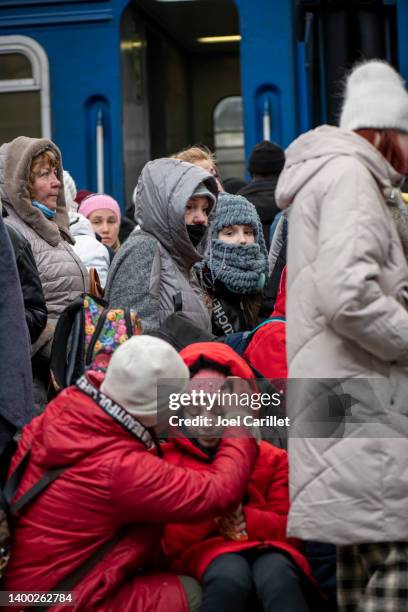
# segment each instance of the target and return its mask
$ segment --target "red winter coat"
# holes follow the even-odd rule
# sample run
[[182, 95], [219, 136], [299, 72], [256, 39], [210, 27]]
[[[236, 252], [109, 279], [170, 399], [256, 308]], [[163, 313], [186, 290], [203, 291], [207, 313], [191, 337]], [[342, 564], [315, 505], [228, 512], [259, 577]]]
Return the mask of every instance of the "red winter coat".
[[[210, 470], [201, 473], [167, 464], [150, 451], [140, 441], [114, 421], [91, 399], [75, 387], [69, 387], [49, 404], [44, 413], [25, 428], [12, 468], [13, 470], [31, 442], [32, 454], [15, 500], [35, 483], [46, 470], [62, 466], [70, 467], [21, 513], [14, 528], [10, 563], [1, 587], [6, 590], [27, 591], [49, 591], [64, 577], [68, 575], [125, 524], [129, 526], [122, 539], [82, 580], [74, 590], [77, 601], [76, 610], [90, 612], [151, 612], [186, 611], [187, 605], [181, 585], [175, 575], [157, 573], [157, 561], [164, 524], [168, 522], [187, 522], [195, 519], [204, 520], [231, 510], [242, 498], [258, 453], [255, 442], [247, 438], [226, 440]], [[65, 606], [52, 609], [66, 611]], [[148, 575], [148, 568], [155, 570]]]
[[249, 363], [265, 377], [269, 379], [286, 379], [288, 374], [286, 351], [286, 322], [283, 320], [286, 316], [286, 310], [285, 306], [286, 298], [286, 265], [281, 276], [275, 308], [270, 318], [279, 318], [277, 320], [261, 325], [252, 338], [244, 353], [244, 357], [249, 361]]
[[[249, 538], [249, 542], [234, 542], [216, 534], [217, 528], [214, 518], [193, 525], [180, 524], [167, 526], [163, 542], [164, 552], [170, 557], [174, 571], [186, 573], [200, 579], [210, 562], [221, 554], [257, 547], [261, 548], [270, 547], [282, 550], [289, 554], [304, 573], [310, 577], [310, 566], [300, 550], [300, 541], [286, 538], [286, 525], [289, 508], [287, 452], [261, 441], [259, 458], [252, 473], [246, 493], [249, 499], [244, 505], [244, 510]], [[245, 378], [254, 378], [254, 374], [246, 362], [229, 346], [219, 343], [195, 343], [183, 349], [179, 354], [190, 369], [196, 364], [212, 362], [227, 368], [230, 375]], [[196, 469], [200, 474], [212, 469], [213, 462], [189, 440], [183, 437], [176, 437], [163, 446], [163, 451], [165, 460], [180, 467]]]
[[[299, 568], [310, 578], [311, 574], [309, 565], [301, 550], [300, 542], [286, 537], [286, 527], [289, 508], [287, 452], [262, 441], [260, 447], [260, 454], [249, 483], [243, 505], [249, 541], [245, 542], [235, 542], [217, 534], [218, 530], [214, 518], [192, 525], [180, 524], [167, 526], [163, 540], [163, 551], [171, 558], [173, 571], [193, 576], [200, 579], [210, 563], [221, 554], [240, 551], [252, 548], [272, 548], [281, 550], [290, 555]], [[193, 468], [204, 474], [211, 467], [211, 461], [205, 453], [198, 448], [188, 438], [174, 438], [164, 446], [164, 457], [166, 461], [183, 468]]]

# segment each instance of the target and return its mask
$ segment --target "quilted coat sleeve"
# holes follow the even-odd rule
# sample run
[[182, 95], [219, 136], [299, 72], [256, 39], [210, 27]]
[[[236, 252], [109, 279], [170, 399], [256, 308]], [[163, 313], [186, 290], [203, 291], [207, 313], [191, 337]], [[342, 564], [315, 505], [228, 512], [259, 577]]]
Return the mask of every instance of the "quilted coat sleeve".
[[379, 282], [381, 269], [386, 265], [391, 240], [399, 240], [392, 230], [392, 220], [385, 207], [385, 203], [374, 179], [366, 168], [355, 159], [345, 157], [332, 168], [332, 178], [330, 186], [324, 195], [318, 194], [320, 210], [318, 247], [315, 278], [321, 311], [335, 332], [351, 340], [373, 355], [385, 361], [397, 360], [408, 356], [408, 311], [391, 295], [387, 294]]
[[264, 477], [269, 480], [269, 484], [265, 501], [259, 504], [250, 503], [244, 507], [244, 511], [246, 522], [248, 535], [251, 540], [284, 540], [286, 535], [287, 516], [289, 511], [288, 470], [288, 463], [286, 451], [278, 451], [274, 449], [274, 455], [273, 462], [269, 461], [264, 470]]
[[139, 453], [136, 461], [133, 453], [123, 456], [113, 464], [111, 477], [112, 505], [119, 521], [141, 522], [191, 522], [203, 520], [225, 513], [237, 505], [243, 496], [258, 455], [258, 446], [252, 438], [224, 439], [215, 459], [208, 470], [202, 472], [172, 465], [147, 452]]

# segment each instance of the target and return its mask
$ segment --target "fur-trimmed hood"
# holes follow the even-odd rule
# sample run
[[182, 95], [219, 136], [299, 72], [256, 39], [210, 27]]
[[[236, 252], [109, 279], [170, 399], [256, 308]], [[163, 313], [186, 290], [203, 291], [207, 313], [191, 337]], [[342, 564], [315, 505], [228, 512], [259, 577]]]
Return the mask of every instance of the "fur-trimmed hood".
[[[68, 231], [69, 223], [65, 200], [63, 184], [63, 170], [60, 150], [53, 142], [47, 139], [39, 139], [20, 136], [12, 141], [4, 144], [0, 148], [0, 196], [6, 209], [11, 207], [18, 216], [42, 238], [52, 246], [56, 246], [62, 237], [73, 245], [74, 241]], [[30, 169], [33, 159], [46, 150], [50, 150], [57, 156], [60, 161], [57, 175], [61, 185], [57, 201], [56, 215], [54, 220], [47, 219], [37, 208], [33, 207], [28, 188]]]

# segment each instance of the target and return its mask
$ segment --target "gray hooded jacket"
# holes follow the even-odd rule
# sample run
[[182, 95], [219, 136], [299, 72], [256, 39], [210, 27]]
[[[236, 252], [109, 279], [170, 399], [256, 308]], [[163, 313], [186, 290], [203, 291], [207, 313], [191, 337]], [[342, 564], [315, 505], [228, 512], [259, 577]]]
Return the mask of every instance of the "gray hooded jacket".
[[179, 160], [163, 158], [147, 163], [142, 172], [137, 185], [135, 220], [140, 225], [132, 233], [116, 255], [110, 268], [105, 293], [111, 307], [134, 307], [141, 318], [144, 332], [155, 330], [174, 310], [174, 296], [181, 295], [182, 310], [198, 327], [211, 331], [211, 320], [203, 292], [199, 286], [192, 266], [201, 260], [207, 245], [208, 231], [196, 248], [191, 243], [184, 220], [184, 213], [187, 202], [202, 181], [211, 192], [217, 195], [216, 183], [212, 176], [199, 167]]
[[407, 503], [408, 493], [408, 267], [386, 195], [402, 178], [371, 143], [352, 132], [326, 125], [300, 136], [287, 150], [285, 168], [279, 179], [276, 196], [279, 208], [291, 208], [288, 239], [287, 312], [287, 350], [289, 373], [288, 415], [291, 419], [289, 450], [291, 473], [291, 507], [288, 525], [289, 535], [343, 545], [362, 543], [404, 541], [408, 539]]

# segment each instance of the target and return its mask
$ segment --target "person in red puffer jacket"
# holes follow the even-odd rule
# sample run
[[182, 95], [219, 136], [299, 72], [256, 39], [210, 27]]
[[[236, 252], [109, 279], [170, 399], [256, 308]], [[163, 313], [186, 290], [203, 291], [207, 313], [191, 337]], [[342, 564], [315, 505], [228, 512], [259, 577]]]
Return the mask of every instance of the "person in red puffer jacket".
[[[195, 524], [167, 525], [162, 545], [174, 571], [196, 577], [203, 585], [203, 601], [201, 612], [210, 612], [229, 609], [239, 612], [253, 610], [251, 597], [256, 596], [264, 611], [305, 612], [309, 610], [308, 598], [321, 599], [312, 579], [310, 567], [302, 552], [302, 545], [300, 541], [286, 537], [286, 526], [289, 507], [287, 452], [260, 441], [260, 453], [244, 496], [233, 512]], [[229, 347], [218, 343], [196, 343], [182, 350], [180, 354], [190, 369], [190, 391], [208, 388], [226, 390], [228, 382], [236, 392], [245, 382], [236, 378], [254, 379], [249, 365]], [[195, 428], [183, 426], [163, 447], [164, 460], [180, 467], [194, 469], [204, 474], [210, 470], [222, 444], [222, 431], [203, 427]], [[197, 406], [189, 406], [183, 409], [185, 417], [198, 415]], [[254, 383], [249, 380], [246, 389], [250, 393]], [[222, 414], [222, 406], [212, 408]], [[203, 406], [201, 411], [205, 414], [209, 407]]]
[[269, 319], [265, 321], [257, 328], [244, 352], [244, 356], [252, 366], [266, 378], [271, 379], [286, 379], [288, 374], [286, 351], [286, 265], [281, 276], [275, 308]]
[[[153, 430], [161, 406], [158, 394], [158, 380], [167, 377], [173, 380], [179, 393], [183, 391], [188, 379], [188, 370], [175, 350], [161, 339], [140, 335], [128, 340], [114, 352], [103, 383], [91, 371], [58, 395], [47, 407], [44, 413], [25, 428], [11, 470], [15, 469], [30, 447], [31, 455], [14, 500], [19, 500], [47, 471], [64, 467], [63, 472], [17, 516], [13, 526], [11, 557], [0, 588], [12, 591], [44, 591], [61, 590], [57, 585], [80, 568], [106, 543], [120, 536], [109, 551], [69, 589], [75, 591], [75, 612], [187, 612], [191, 604], [185, 578], [164, 571], [160, 544], [165, 523], [208, 519], [232, 511], [243, 496], [258, 454], [257, 443], [250, 437], [224, 440], [210, 471], [203, 473], [172, 465], [162, 460]], [[65, 606], [56, 605], [51, 610], [66, 610]]]

